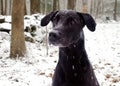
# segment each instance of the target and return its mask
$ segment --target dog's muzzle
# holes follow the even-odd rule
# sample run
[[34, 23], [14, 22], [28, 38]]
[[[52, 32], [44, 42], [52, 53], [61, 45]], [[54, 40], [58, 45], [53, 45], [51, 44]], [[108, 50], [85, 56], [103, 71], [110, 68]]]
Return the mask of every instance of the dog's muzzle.
[[55, 44], [60, 40], [61, 36], [60, 37], [60, 32], [56, 31], [51, 31], [49, 34], [49, 43], [54, 45]]

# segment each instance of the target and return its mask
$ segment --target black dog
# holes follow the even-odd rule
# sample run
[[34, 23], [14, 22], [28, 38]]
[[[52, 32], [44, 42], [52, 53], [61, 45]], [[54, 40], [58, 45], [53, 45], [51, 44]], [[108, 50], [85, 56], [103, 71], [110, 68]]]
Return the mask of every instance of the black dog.
[[60, 11], [52, 12], [44, 17], [41, 21], [41, 26], [46, 26], [51, 20], [53, 24], [53, 29], [49, 34], [49, 43], [55, 45], [59, 46], [59, 60], [54, 74], [52, 86], [99, 86], [98, 82], [95, 76], [92, 66], [89, 61], [86, 52], [84, 44], [84, 39], [83, 26], [84, 28], [85, 24], [90, 31], [95, 31], [96, 24], [93, 18], [88, 14], [81, 13], [70, 10], [65, 10], [67, 11]]

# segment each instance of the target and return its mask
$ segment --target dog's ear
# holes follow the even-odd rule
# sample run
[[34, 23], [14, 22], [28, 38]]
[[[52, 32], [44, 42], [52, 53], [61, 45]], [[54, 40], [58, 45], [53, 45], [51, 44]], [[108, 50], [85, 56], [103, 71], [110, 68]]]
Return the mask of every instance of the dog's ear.
[[44, 17], [42, 18], [41, 22], [41, 26], [46, 26], [53, 18], [58, 11], [54, 11], [56, 12], [52, 12], [48, 14]]
[[90, 31], [95, 31], [96, 25], [95, 21], [91, 15], [86, 13], [81, 13], [77, 12], [77, 13], [83, 20], [85, 24]]

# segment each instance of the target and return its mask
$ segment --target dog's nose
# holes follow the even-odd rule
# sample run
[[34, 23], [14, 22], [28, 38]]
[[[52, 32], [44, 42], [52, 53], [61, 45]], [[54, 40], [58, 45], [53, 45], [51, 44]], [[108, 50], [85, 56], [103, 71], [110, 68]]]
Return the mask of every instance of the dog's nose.
[[54, 32], [50, 32], [49, 35], [49, 40], [51, 41], [55, 41], [59, 39], [60, 37], [58, 33]]

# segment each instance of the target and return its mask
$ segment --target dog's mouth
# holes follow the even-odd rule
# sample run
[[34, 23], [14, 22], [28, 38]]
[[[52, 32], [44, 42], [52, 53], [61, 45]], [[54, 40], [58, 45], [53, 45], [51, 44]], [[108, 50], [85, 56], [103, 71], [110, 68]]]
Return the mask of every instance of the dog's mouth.
[[51, 40], [50, 38], [48, 39], [49, 43], [49, 45], [52, 45], [60, 47], [68, 47], [74, 42], [70, 41], [72, 40], [66, 39], [63, 37], [60, 38], [56, 40]]
[[49, 45], [52, 45], [61, 47], [65, 47], [65, 44], [63, 39], [62, 38], [56, 39], [56, 40], [49, 37], [48, 39], [49, 43]]
[[64, 39], [66, 39], [63, 34], [56, 30], [54, 30], [50, 32], [49, 35], [48, 39], [50, 46], [51, 44], [55, 46], [64, 47], [66, 42], [66, 40]]
[[49, 46], [50, 45], [52, 45], [60, 47], [68, 47], [71, 43], [69, 39], [65, 39], [67, 38], [60, 36], [62, 37], [57, 38], [59, 39], [54, 39], [50, 37], [48, 37]]
[[74, 42], [78, 41], [79, 35], [74, 34], [76, 35], [72, 36], [71, 35], [73, 34], [68, 33], [70, 34], [60, 34], [60, 32], [55, 31], [57, 32], [53, 31], [55, 32], [50, 32], [49, 35], [48, 40], [50, 45], [52, 45], [62, 47], [67, 47], [74, 43]]

